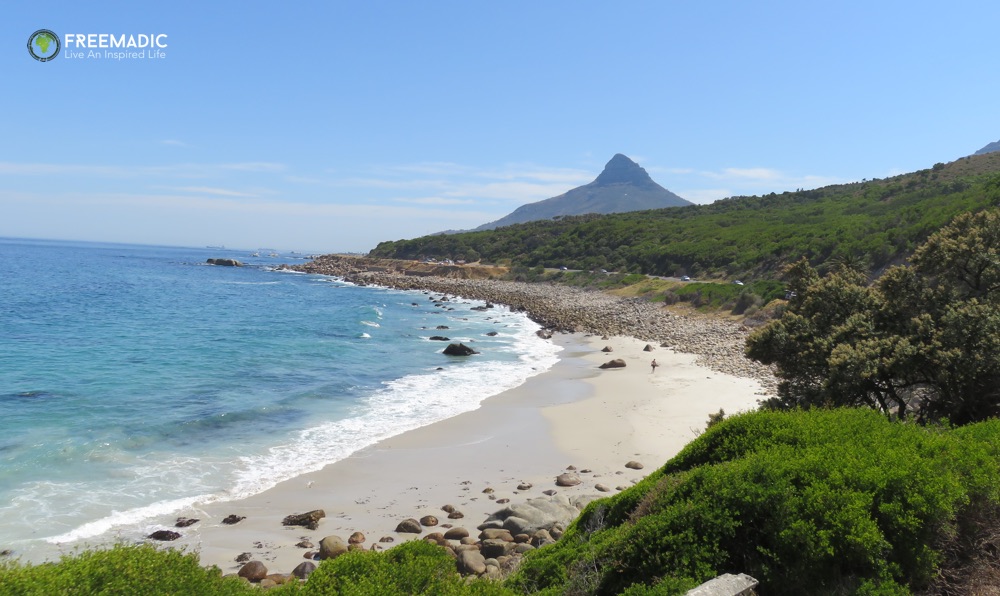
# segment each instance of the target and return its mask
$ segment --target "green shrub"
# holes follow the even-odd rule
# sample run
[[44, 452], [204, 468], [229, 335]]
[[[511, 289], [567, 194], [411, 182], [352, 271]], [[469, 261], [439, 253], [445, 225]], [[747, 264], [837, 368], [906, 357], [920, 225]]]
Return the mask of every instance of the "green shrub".
[[531, 553], [509, 584], [517, 588], [562, 589], [575, 584], [574, 572], [590, 569], [595, 561], [604, 570], [597, 579], [599, 593], [676, 593], [725, 572], [746, 572], [761, 581], [759, 594], [903, 594], [930, 586], [944, 561], [940, 546], [954, 543], [955, 530], [968, 526], [967, 519], [998, 508], [1000, 423], [984, 423], [957, 431], [892, 423], [870, 409], [782, 413], [762, 412], [733, 416], [714, 425], [658, 471], [624, 493], [590, 505], [557, 545]]
[[305, 583], [297, 585], [285, 585], [280, 593], [291, 592], [306, 595], [375, 596], [399, 596], [415, 594], [452, 595], [508, 595], [512, 593], [499, 584], [485, 580], [476, 580], [467, 585], [457, 572], [455, 562], [442, 548], [421, 540], [413, 540], [382, 552], [354, 551], [324, 562], [311, 574]]
[[223, 578], [218, 568], [204, 568], [200, 566], [197, 555], [170, 549], [161, 550], [151, 545], [117, 545], [110, 549], [87, 551], [63, 557], [59, 562], [36, 565], [21, 565], [15, 562], [0, 566], [0, 591], [4, 596], [101, 595], [139, 596], [196, 594], [201, 595], [239, 595], [254, 594], [258, 591], [235, 578]]

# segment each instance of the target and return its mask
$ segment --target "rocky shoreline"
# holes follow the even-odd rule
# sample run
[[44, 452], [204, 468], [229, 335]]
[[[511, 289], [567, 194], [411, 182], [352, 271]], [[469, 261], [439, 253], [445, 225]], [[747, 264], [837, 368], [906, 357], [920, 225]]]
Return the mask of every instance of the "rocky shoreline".
[[719, 372], [757, 380], [768, 395], [775, 392], [777, 381], [771, 368], [750, 360], [744, 356], [744, 343], [751, 329], [727, 320], [688, 317], [671, 313], [661, 306], [642, 299], [618, 297], [607, 293], [548, 283], [526, 283], [467, 276], [468, 267], [437, 268], [430, 273], [408, 269], [403, 262], [334, 255], [325, 255], [311, 262], [286, 268], [301, 272], [334, 276], [359, 285], [373, 285], [404, 290], [419, 290], [502, 304], [526, 314], [549, 331], [589, 333], [604, 336], [630, 336], [680, 352], [696, 354], [699, 363]]
[[[642, 463], [621, 459], [617, 466], [593, 461], [590, 468], [570, 465], [546, 478], [527, 481], [499, 475], [485, 481], [485, 488], [464, 479], [452, 498], [436, 502], [435, 512], [416, 484], [409, 487], [405, 504], [392, 500], [378, 508], [394, 524], [387, 527], [367, 526], [377, 539], [366, 541], [364, 523], [345, 520], [344, 505], [333, 504], [334, 511], [293, 509], [279, 523], [290, 530], [322, 532], [281, 537], [260, 523], [274, 515], [243, 507], [220, 523], [231, 526], [252, 514], [258, 525], [248, 532], [254, 547], [229, 560], [230, 573], [263, 588], [306, 579], [320, 562], [352, 550], [380, 550], [410, 539], [424, 540], [442, 546], [455, 560], [456, 570], [464, 576], [499, 579], [515, 569], [526, 552], [556, 541], [589, 501], [627, 488], [644, 477]], [[698, 373], [703, 393], [665, 401], [658, 396], [666, 394], [674, 398], [690, 378], [676, 361], [669, 369], [682, 382], [658, 386], [645, 379], [647, 350], [658, 350], [645, 342], [696, 356], [698, 364], [725, 374], [757, 381], [758, 395], [774, 393], [775, 379], [770, 370], [745, 358], [742, 348], [749, 329], [735, 322], [674, 315], [655, 303], [561, 285], [513, 282], [497, 279], [492, 268], [426, 267], [411, 269], [411, 263], [331, 255], [285, 269], [334, 276], [356, 284], [425, 292], [445, 307], [450, 296], [506, 305], [524, 313], [544, 327], [540, 334], [563, 332], [608, 336], [590, 346], [594, 354], [614, 350], [613, 358], [626, 358], [641, 370], [637, 385], [629, 385], [628, 376], [618, 375], [613, 384], [635, 400], [629, 407], [619, 398], [614, 408], [642, 413], [642, 419], [662, 417], [637, 397], [644, 391], [657, 391], [655, 403], [670, 410], [670, 424], [631, 432], [646, 437], [664, 433], [667, 426], [679, 420], [684, 403], [704, 404], [726, 391]], [[312, 480], [322, 478], [343, 488], [345, 476], [323, 477], [322, 472], [309, 478], [305, 493], [315, 490], [317, 499], [304, 500], [311, 509], [330, 488]], [[588, 444], [598, 440], [592, 416], [560, 414], [570, 424], [588, 426]], [[172, 530], [150, 538], [172, 542], [180, 534]], [[477, 498], [504, 508], [485, 511], [476, 504]], [[638, 455], [639, 448], [633, 439], [613, 440], [629, 444], [628, 453]], [[410, 448], [397, 445], [384, 453], [410, 453]], [[174, 525], [184, 527], [200, 520], [181, 518]], [[370, 496], [358, 495], [355, 503], [368, 503]], [[599, 428], [609, 425], [601, 409]], [[447, 476], [435, 480], [432, 485], [448, 484]], [[273, 512], [274, 504], [264, 497], [266, 510]], [[482, 423], [464, 423], [467, 428], [483, 428]], [[684, 418], [683, 430], [690, 430], [692, 421]], [[367, 458], [354, 462], [359, 466], [367, 465]], [[461, 446], [469, 445], [469, 439], [459, 439]], [[491, 425], [498, 421], [484, 413]], [[289, 552], [298, 563], [289, 563]], [[424, 457], [415, 449], [412, 457]], [[658, 451], [649, 447], [647, 456]], [[273, 573], [275, 566], [285, 573]]]

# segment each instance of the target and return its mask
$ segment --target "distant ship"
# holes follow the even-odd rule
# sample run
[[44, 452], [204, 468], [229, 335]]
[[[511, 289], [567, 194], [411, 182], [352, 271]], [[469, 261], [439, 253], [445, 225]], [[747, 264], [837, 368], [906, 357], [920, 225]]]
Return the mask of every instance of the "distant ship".
[[206, 246], [207, 249], [220, 250], [224, 250], [227, 248], [223, 245], [218, 245], [220, 246]]

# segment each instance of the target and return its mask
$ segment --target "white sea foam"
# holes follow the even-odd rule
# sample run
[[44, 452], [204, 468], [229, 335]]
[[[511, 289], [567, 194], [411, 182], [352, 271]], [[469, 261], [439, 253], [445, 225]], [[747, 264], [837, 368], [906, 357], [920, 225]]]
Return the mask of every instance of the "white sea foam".
[[363, 321], [360, 321], [361, 324], [377, 328], [381, 326], [379, 323], [375, 322], [362, 320]]
[[44, 539], [51, 544], [59, 544], [96, 537], [118, 528], [141, 524], [146, 520], [171, 513], [191, 506], [197, 503], [206, 504], [219, 498], [212, 495], [199, 495], [195, 496], [157, 502], [147, 506], [121, 511], [115, 511], [110, 515], [92, 522], [86, 523], [66, 533]]
[[[555, 364], [560, 347], [535, 336], [533, 325], [524, 318], [526, 324], [514, 331], [519, 341], [514, 349], [522, 352], [517, 362], [470, 361], [438, 371], [406, 376], [389, 382], [369, 397], [357, 415], [301, 431], [297, 441], [271, 448], [264, 456], [244, 458], [244, 465], [231, 494], [231, 498], [240, 498], [261, 492], [281, 481], [316, 470], [387, 438], [479, 408], [482, 401], [518, 385]], [[289, 468], [289, 462], [299, 462], [299, 469]]]
[[[153, 528], [152, 519], [213, 502], [234, 500], [257, 494], [283, 481], [317, 470], [387, 438], [478, 408], [483, 400], [517, 386], [556, 363], [559, 347], [534, 335], [538, 326], [522, 314], [499, 307], [490, 313], [498, 330], [501, 323], [507, 342], [497, 344], [491, 350], [518, 354], [516, 359], [505, 361], [468, 359], [440, 370], [408, 375], [388, 382], [358, 403], [347, 417], [317, 425], [294, 434], [285, 443], [268, 448], [260, 454], [240, 457], [238, 466], [231, 468], [231, 458], [203, 459], [178, 458], [137, 467], [134, 480], [115, 487], [115, 491], [131, 498], [112, 502], [155, 500], [151, 504], [119, 510], [46, 539], [50, 544], [62, 544], [79, 540], [127, 534], [137, 537], [148, 533]], [[193, 496], [174, 498], [157, 498], [158, 490], [145, 490], [142, 478], [156, 478]], [[218, 493], [209, 488], [221, 475], [228, 488]], [[464, 317], [470, 313], [455, 311], [453, 317]]]

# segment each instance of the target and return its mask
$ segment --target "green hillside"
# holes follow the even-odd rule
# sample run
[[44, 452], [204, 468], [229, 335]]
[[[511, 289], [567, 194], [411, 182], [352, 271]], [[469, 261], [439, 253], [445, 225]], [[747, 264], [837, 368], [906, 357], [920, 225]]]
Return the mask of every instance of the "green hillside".
[[409, 259], [433, 257], [510, 263], [514, 265], [597, 269], [664, 275], [727, 276], [774, 275], [784, 266], [805, 256], [814, 267], [832, 260], [853, 262], [874, 270], [905, 259], [916, 246], [960, 212], [974, 211], [1000, 203], [1000, 152], [963, 158], [910, 174], [817, 189], [749, 197], [734, 197], [710, 204], [609, 215], [590, 215], [521, 224], [493, 230], [379, 243], [370, 256]]

